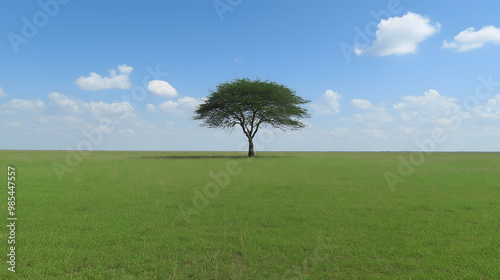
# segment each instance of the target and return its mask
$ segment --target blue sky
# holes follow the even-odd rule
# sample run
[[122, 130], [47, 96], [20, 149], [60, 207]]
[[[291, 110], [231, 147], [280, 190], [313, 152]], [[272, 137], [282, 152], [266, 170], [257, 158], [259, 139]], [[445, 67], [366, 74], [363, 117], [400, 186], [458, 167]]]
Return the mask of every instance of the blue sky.
[[203, 128], [190, 119], [193, 110], [216, 84], [238, 78], [248, 77], [275, 81], [286, 85], [311, 102], [305, 106], [312, 115], [305, 129], [287, 133], [266, 129], [256, 136], [256, 150], [341, 151], [377, 151], [422, 150], [420, 143], [433, 143], [432, 149], [438, 151], [498, 151], [500, 132], [500, 3], [496, 1], [255, 1], [248, 0], [170, 1], [70, 1], [43, 0], [39, 1], [0, 1], [0, 149], [161, 150], [246, 150], [246, 140], [238, 128], [232, 132]]

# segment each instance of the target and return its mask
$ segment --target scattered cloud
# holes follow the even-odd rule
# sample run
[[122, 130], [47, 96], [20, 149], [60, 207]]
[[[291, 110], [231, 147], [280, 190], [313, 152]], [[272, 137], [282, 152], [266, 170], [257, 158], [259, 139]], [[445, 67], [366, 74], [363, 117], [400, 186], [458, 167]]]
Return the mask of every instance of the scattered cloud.
[[82, 102], [72, 99], [63, 94], [61, 94], [57, 92], [53, 92], [49, 94], [49, 99], [59, 106], [60, 107], [71, 112], [78, 113], [82, 112], [81, 108], [82, 106]]
[[[400, 112], [401, 120], [424, 123], [436, 123], [442, 126], [453, 122], [445, 117], [447, 111], [460, 112], [460, 106], [456, 103], [457, 99], [440, 95], [438, 91], [430, 89], [421, 96], [406, 96], [402, 97], [403, 101], [394, 105], [393, 108]], [[467, 118], [467, 115], [463, 116]]]
[[315, 103], [311, 104], [311, 107], [316, 110], [317, 113], [322, 114], [336, 114], [340, 112], [340, 105], [339, 100], [342, 96], [338, 93], [330, 89], [329, 89], [323, 94], [322, 94], [317, 103]]
[[125, 128], [118, 130], [118, 133], [122, 134], [126, 136], [132, 136], [137, 133], [136, 132], [136, 131], [130, 128]]
[[388, 134], [378, 129], [362, 129], [364, 130], [360, 130], [360, 133], [370, 138], [377, 138], [381, 139], [389, 137], [388, 136]]
[[76, 113], [89, 113], [94, 119], [99, 120], [106, 118], [118, 118], [123, 119], [128, 118], [132, 118], [136, 116], [134, 109], [128, 102], [124, 102], [106, 103], [101, 101], [99, 102], [87, 102], [67, 96], [63, 94], [55, 92], [49, 93], [49, 100], [53, 102], [53, 105], [64, 111], [69, 114]]
[[412, 134], [417, 132], [418, 130], [417, 128], [410, 126], [400, 126], [399, 125], [398, 130], [404, 133], [405, 134]]
[[147, 111], [151, 113], [157, 112], [156, 111], [156, 107], [152, 104], [147, 104], [146, 107], [147, 107]]
[[481, 106], [479, 106], [474, 109], [474, 112], [477, 117], [482, 118], [494, 120], [496, 120], [500, 119], [500, 94], [498, 94], [493, 98], [489, 99], [486, 104], [487, 105]]
[[92, 91], [99, 90], [115, 88], [124, 89], [131, 89], [131, 84], [129, 78], [130, 75], [133, 70], [133, 67], [125, 65], [118, 66], [118, 72], [114, 69], [108, 69], [109, 77], [103, 77], [97, 73], [93, 72], [87, 77], [82, 76], [78, 78], [74, 83], [79, 86], [80, 89]]
[[373, 107], [372, 103], [368, 100], [362, 99], [355, 99], [351, 100], [351, 105], [359, 109], [366, 109], [373, 108]]
[[376, 37], [371, 46], [355, 46], [355, 52], [358, 56], [360, 55], [371, 54], [379, 56], [397, 55], [401, 55], [409, 53], [415, 53], [418, 45], [427, 38], [440, 31], [441, 24], [437, 22], [432, 23], [430, 19], [419, 14], [409, 12], [401, 17], [391, 17], [387, 19], [382, 19], [378, 25], [378, 29], [376, 32]]
[[3, 91], [2, 87], [0, 87], [0, 97], [6, 97], [9, 95]]
[[468, 51], [477, 48], [479, 48], [490, 42], [500, 44], [500, 29], [493, 26], [483, 26], [480, 30], [476, 31], [473, 27], [468, 28], [460, 33], [454, 37], [453, 41], [449, 43], [446, 41], [443, 42], [443, 47], [448, 48], [457, 49], [457, 51], [462, 52]]
[[169, 129], [175, 129], [175, 122], [173, 121], [167, 120], [165, 123]]
[[202, 101], [202, 99], [190, 97], [186, 96], [186, 97], [179, 98], [176, 102], [171, 100], [164, 102], [156, 107], [161, 111], [165, 113], [172, 114], [185, 114], [189, 112], [187, 111], [193, 111]]
[[350, 118], [342, 118], [339, 120], [346, 122], [350, 122], [357, 125], [365, 127], [379, 127], [383, 123], [387, 123], [392, 121], [395, 119], [393, 115], [387, 112], [387, 110], [382, 104], [378, 106], [374, 106], [369, 100], [363, 99], [354, 99], [349, 103], [356, 108], [364, 110], [360, 113], [356, 113]]
[[122, 119], [135, 117], [134, 108], [127, 102], [107, 103], [100, 101], [102, 102], [94, 102], [86, 103], [86, 108], [87, 106], [89, 112], [93, 115], [95, 119], [112, 118], [117, 118]]
[[181, 114], [182, 112], [183, 111], [178, 108], [179, 105], [178, 102], [175, 102], [171, 100], [168, 100], [159, 105], [158, 104], [158, 109], [162, 111], [163, 112], [171, 114]]
[[243, 55], [239, 54], [234, 58], [234, 62], [236, 63], [240, 63], [241, 59], [242, 61], [242, 56]]
[[430, 89], [421, 96], [405, 96], [401, 98], [405, 101], [394, 105], [394, 109], [398, 110], [411, 109], [421, 109], [426, 108], [431, 111], [441, 111], [449, 109], [458, 106], [455, 102], [457, 100], [454, 98], [450, 98], [440, 95], [438, 91], [434, 89]]
[[352, 136], [353, 134], [353, 133], [349, 128], [343, 127], [338, 127], [336, 128], [329, 133], [336, 137], [343, 137]]
[[[57, 92], [53, 92], [48, 95], [47, 100], [33, 99], [34, 100], [20, 99], [13, 99], [6, 103], [0, 106], [0, 125], [11, 125], [18, 132], [24, 133], [26, 135], [34, 135], [31, 133], [40, 133], [44, 134], [48, 137], [49, 135], [63, 137], [69, 140], [81, 134], [83, 130], [89, 131], [91, 129], [98, 128], [102, 131], [108, 126], [108, 131], [114, 131], [118, 133], [118, 129], [127, 129], [131, 122], [136, 116], [134, 109], [128, 102], [115, 102], [111, 103], [103, 102], [88, 102]], [[127, 131], [128, 136], [131, 131]], [[116, 127], [116, 130], [110, 127]], [[99, 128], [102, 125], [103, 129]], [[108, 123], [112, 125], [105, 125]]]
[[353, 119], [357, 124], [361, 124], [367, 126], [376, 127], [380, 125], [378, 124], [390, 122], [395, 119], [394, 118], [391, 114], [387, 113], [387, 112], [386, 108], [382, 107], [372, 107], [370, 111], [363, 113], [358, 113], [354, 115], [354, 119]]
[[123, 64], [123, 65], [118, 66], [118, 69], [120, 73], [128, 75], [133, 71], [133, 67]]
[[194, 98], [186, 96], [187, 97], [180, 98], [178, 102], [179, 102], [180, 106], [184, 108], [194, 109], [196, 107], [200, 104], [202, 100], [198, 98]]
[[29, 110], [36, 109], [40, 109], [45, 107], [45, 103], [39, 99], [34, 100], [20, 99], [13, 99], [3, 106], [10, 109], [31, 109]]
[[178, 93], [175, 88], [171, 86], [168, 82], [160, 80], [153, 80], [148, 83], [148, 90], [154, 94], [157, 95], [167, 97], [175, 97], [179, 94]]

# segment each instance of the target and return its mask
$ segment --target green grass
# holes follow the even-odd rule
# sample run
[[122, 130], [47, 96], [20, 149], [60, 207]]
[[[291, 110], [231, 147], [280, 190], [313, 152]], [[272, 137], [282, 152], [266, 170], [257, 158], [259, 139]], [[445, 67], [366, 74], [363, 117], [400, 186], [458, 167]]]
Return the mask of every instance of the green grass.
[[[500, 279], [500, 153], [435, 153], [426, 158], [424, 164], [391, 191], [384, 176], [386, 170], [397, 174], [399, 156], [408, 157], [406, 153], [258, 153], [256, 159], [248, 160], [242, 153], [176, 152], [93, 152], [59, 181], [53, 170], [53, 162], [65, 163], [66, 151], [0, 151], [2, 165], [0, 179], [4, 188], [2, 218], [7, 225], [7, 164], [16, 167], [16, 213], [18, 218], [16, 232], [16, 274], [9, 272], [5, 261], [0, 267], [0, 279]], [[202, 193], [207, 184], [214, 193], [215, 180], [209, 174], [227, 172], [228, 162], [234, 170], [225, 189], [220, 186], [217, 197], [196, 198], [196, 189]], [[8, 229], [4, 226], [0, 234], [0, 253], [6, 261]], [[179, 204], [186, 213], [194, 209], [188, 218], [180, 213]]]

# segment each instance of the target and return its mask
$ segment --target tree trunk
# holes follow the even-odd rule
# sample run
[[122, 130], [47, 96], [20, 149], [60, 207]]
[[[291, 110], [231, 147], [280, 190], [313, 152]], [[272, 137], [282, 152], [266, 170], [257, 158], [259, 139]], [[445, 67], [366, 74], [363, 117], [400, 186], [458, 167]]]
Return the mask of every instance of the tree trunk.
[[249, 146], [248, 155], [250, 157], [255, 157], [254, 149], [253, 144], [253, 140], [252, 138], [248, 138], [249, 142]]

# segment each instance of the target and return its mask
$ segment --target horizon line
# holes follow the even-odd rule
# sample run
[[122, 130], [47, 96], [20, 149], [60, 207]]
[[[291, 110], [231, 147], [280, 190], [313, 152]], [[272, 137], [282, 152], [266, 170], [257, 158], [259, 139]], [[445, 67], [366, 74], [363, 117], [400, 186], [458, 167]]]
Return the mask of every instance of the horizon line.
[[[496, 151], [463, 150], [447, 151], [429, 151], [413, 150], [415, 151], [407, 150], [397, 150], [393, 151], [389, 150], [342, 150], [335, 151], [335, 150], [312, 151], [302, 150], [297, 151], [287, 150], [280, 151], [280, 150], [271, 151], [265, 150], [267, 151], [256, 151], [256, 153], [276, 153], [280, 152], [287, 153], [291, 153], [295, 152], [302, 153], [414, 153], [418, 152], [429, 153], [500, 153], [500, 150]], [[60, 149], [0, 149], [0, 151], [55, 151], [59, 152], [70, 151], [98, 152], [208, 152], [231, 153], [247, 153], [247, 151], [234, 151], [208, 150], [82, 150]]]

